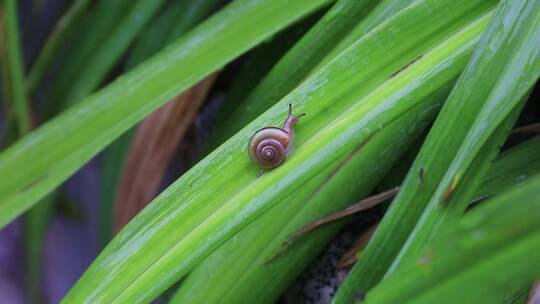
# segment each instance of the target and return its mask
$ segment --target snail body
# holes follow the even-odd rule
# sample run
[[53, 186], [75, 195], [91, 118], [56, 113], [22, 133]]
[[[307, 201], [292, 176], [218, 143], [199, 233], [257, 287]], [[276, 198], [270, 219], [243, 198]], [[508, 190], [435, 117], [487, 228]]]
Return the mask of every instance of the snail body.
[[275, 168], [282, 164], [290, 153], [294, 144], [294, 139], [295, 135], [293, 127], [301, 116], [305, 115], [304, 114], [296, 116], [292, 114], [292, 109], [290, 104], [289, 107], [289, 113], [287, 118], [284, 123], [283, 128], [271, 127], [267, 127], [259, 130], [252, 136], [249, 142], [248, 149], [250, 158], [260, 167], [266, 169], [270, 169]]

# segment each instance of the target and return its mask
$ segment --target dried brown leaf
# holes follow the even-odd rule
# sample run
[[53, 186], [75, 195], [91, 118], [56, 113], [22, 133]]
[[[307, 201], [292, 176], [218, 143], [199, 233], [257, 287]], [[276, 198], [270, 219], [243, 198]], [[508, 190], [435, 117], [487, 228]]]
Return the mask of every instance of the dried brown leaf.
[[201, 81], [189, 89], [180, 94], [143, 120], [137, 130], [123, 170], [115, 204], [114, 232], [118, 232], [124, 226], [156, 196], [161, 182], [169, 163], [173, 158], [175, 152], [205, 99], [215, 79], [216, 73]]

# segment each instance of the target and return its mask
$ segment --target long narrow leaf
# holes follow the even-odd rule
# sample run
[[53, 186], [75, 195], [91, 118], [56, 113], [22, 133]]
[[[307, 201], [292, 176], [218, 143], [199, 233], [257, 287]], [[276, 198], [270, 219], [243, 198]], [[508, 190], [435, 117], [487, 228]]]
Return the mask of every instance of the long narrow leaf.
[[389, 19], [413, 3], [418, 0], [381, 0], [373, 10], [352, 29], [329, 53], [324, 56], [323, 60], [320, 61], [319, 65], [323, 65], [331, 60], [350, 45], [383, 22]]
[[21, 49], [21, 41], [20, 37], [17, 11], [17, 1], [13, 0], [7, 0], [1, 3], [0, 22], [3, 20], [5, 32], [5, 46], [0, 47], [0, 52], [4, 49], [5, 54], [0, 54], [6, 61], [2, 64], [5, 64], [7, 72], [6, 79], [8, 85], [5, 89], [7, 94], [6, 101], [15, 115], [15, 120], [18, 130], [18, 135], [22, 136], [30, 131], [31, 125], [24, 83], [24, 70]]
[[34, 92], [54, 57], [56, 52], [64, 41], [74, 23], [81, 17], [91, 3], [91, 0], [74, 0], [66, 13], [60, 18], [39, 54], [28, 75], [26, 82], [26, 88], [30, 95]]
[[[221, 0], [201, 0], [197, 1], [176, 1], [165, 7], [164, 11], [157, 15], [145, 31], [141, 34], [127, 60], [126, 65], [127, 70], [131, 69], [179, 38], [213, 12]], [[101, 194], [99, 207], [98, 240], [102, 248], [111, 238], [113, 227], [113, 217], [114, 203], [118, 195], [120, 179], [132, 140], [134, 129], [126, 132], [106, 149], [103, 156], [101, 182]]]
[[[510, 187], [521, 183], [527, 180], [532, 176], [540, 172], [540, 154], [536, 152], [540, 151], [540, 137], [536, 136], [509, 149], [498, 155], [496, 160], [489, 168], [486, 177], [478, 188], [471, 203], [476, 203], [496, 195], [505, 191]], [[394, 167], [390, 173], [395, 176], [385, 176], [384, 183], [379, 184], [378, 188], [383, 189], [388, 189], [401, 185], [407, 174], [408, 170], [412, 165], [414, 159], [405, 159], [401, 158], [399, 166]], [[418, 149], [410, 150], [407, 156], [418, 153], [420, 146]]]
[[[293, 232], [304, 224], [320, 216], [333, 212], [345, 206], [358, 197], [367, 195], [393, 163], [423, 129], [415, 127], [416, 119], [430, 120], [440, 107], [436, 105], [430, 108], [427, 104], [436, 104], [436, 97], [428, 100], [376, 133], [364, 146], [346, 159], [324, 171], [319, 172], [315, 178], [302, 186], [302, 191], [294, 192], [230, 239], [195, 268], [181, 284], [171, 303], [212, 303], [216, 302], [233, 303], [244, 302], [274, 303], [296, 277], [318, 254], [342, 226], [343, 222], [335, 222], [309, 234], [283, 251], [283, 242]], [[407, 132], [414, 127], [415, 133]], [[449, 92], [446, 87], [442, 92]]]
[[[356, 292], [366, 292], [388, 271], [391, 264], [403, 246], [410, 246], [413, 238], [417, 239], [412, 255], [442, 227], [442, 222], [466, 207], [474, 192], [474, 187], [467, 188], [463, 193], [459, 188], [472, 178], [481, 176], [492, 149], [488, 147], [481, 151], [487, 141], [493, 146], [497, 145], [497, 139], [490, 136], [495, 133], [504, 132], [504, 128], [501, 123], [517, 106], [526, 93], [536, 80], [540, 71], [539, 51], [537, 47], [540, 32], [538, 28], [538, 2], [504, 1], [500, 11], [453, 92], [431, 131], [402, 188], [368, 246], [340, 289], [335, 299], [336, 303], [345, 303], [352, 300]], [[414, 233], [409, 241], [405, 242], [413, 229], [421, 229], [423, 234]], [[452, 211], [445, 210], [452, 207]], [[418, 228], [414, 228], [418, 221]], [[460, 203], [455, 202], [459, 198]]]
[[[59, 48], [58, 54], [54, 57], [52, 62], [62, 66], [54, 74], [50, 87], [46, 93], [43, 110], [43, 119], [47, 120], [61, 112], [63, 108], [67, 94], [72, 91], [71, 87], [74, 80], [81, 76], [81, 73], [85, 73], [88, 59], [93, 57], [94, 53], [105, 40], [117, 24], [118, 20], [122, 20], [124, 16], [129, 13], [130, 9], [136, 2], [129, 0], [118, 0], [114, 1], [100, 0], [85, 14], [75, 20], [71, 30], [66, 33], [67, 36]], [[92, 22], [99, 19], [99, 22]]]
[[[417, 225], [394, 262], [394, 266], [399, 265], [401, 258], [405, 264], [408, 258], [414, 258], [421, 249], [447, 225], [451, 223], [464, 212], [476, 189], [484, 178], [490, 161], [494, 159], [498, 151], [515, 122], [527, 98], [527, 93], [536, 82], [540, 74], [540, 50], [537, 45], [540, 40], [540, 2], [535, 0], [506, 1], [502, 0], [493, 20], [483, 37], [470, 62], [448, 100], [448, 106], [438, 119], [426, 142], [426, 148], [431, 153], [429, 146], [431, 135], [435, 140], [438, 151], [452, 151], [450, 147], [456, 143], [451, 143], [449, 148], [439, 136], [446, 133], [436, 131], [443, 129], [450, 132], [456, 141], [459, 133], [465, 135], [459, 145], [455, 156], [450, 163]], [[469, 128], [461, 110], [469, 107], [454, 106], [454, 104], [474, 103], [479, 100], [484, 100], [478, 112], [468, 111], [467, 115], [475, 115]], [[450, 121], [455, 121], [454, 125], [460, 127], [450, 129], [447, 116]], [[464, 134], [456, 130], [460, 128], [465, 128]], [[420, 151], [419, 159], [426, 152]], [[509, 28], [507, 22], [514, 25]], [[418, 160], [421, 165], [425, 160]], [[501, 31], [506, 31], [502, 36]]]
[[506, 191], [510, 187], [517, 185], [525, 181], [534, 175], [540, 173], [540, 140], [540, 135], [531, 139], [501, 154], [490, 168], [486, 178], [477, 191], [475, 197], [475, 201], [485, 199]]
[[242, 102], [228, 119], [216, 126], [216, 132], [211, 140], [211, 147], [214, 148], [270, 107], [296, 87], [307, 77], [330, 50], [354, 28], [379, 0], [338, 0], [330, 9], [271, 70], [265, 77]]
[[4, 225], [62, 182], [108, 144], [146, 115], [180, 92], [184, 90], [289, 23], [295, 20], [328, 2], [327, 0], [289, 2], [284, 0], [274, 1], [266, 0], [255, 2], [240, 0], [232, 3], [205, 22], [171, 47], [155, 56], [139, 67], [111, 84], [24, 138], [0, 155], [0, 226]]
[[365, 303], [493, 303], [500, 302], [515, 290], [533, 282], [540, 274], [540, 232], [540, 175], [494, 199], [477, 208], [460, 220], [454, 227], [426, 249], [418, 260], [398, 271], [367, 294]]
[[[479, 0], [423, 0], [403, 13], [358, 41], [290, 94], [198, 164], [159, 196], [146, 208], [110, 243], [68, 295], [66, 302], [150, 300], [189, 272], [198, 262], [248, 224], [293, 193], [303, 191], [305, 184], [324, 177], [317, 174], [333, 169], [364, 146], [376, 132], [419, 105], [418, 103], [453, 81], [463, 67], [478, 36], [489, 20], [492, 2]], [[281, 123], [290, 103], [296, 111], [309, 113], [298, 123], [296, 151], [281, 167], [271, 171], [262, 171], [252, 164], [247, 156], [246, 145], [252, 133], [262, 127]], [[433, 17], [431, 11], [449, 6], [453, 9], [444, 16]], [[440, 41], [453, 35], [457, 36], [441, 46]], [[384, 45], [386, 52], [374, 52]], [[416, 19], [410, 18], [410, 14], [423, 17]], [[396, 30], [396, 24], [406, 25]]]
[[[10, 86], [4, 89], [8, 92], [7, 99], [7, 103], [14, 109], [15, 115], [15, 121], [18, 127], [18, 133], [17, 138], [21, 137], [29, 132], [31, 128], [29, 109], [24, 80], [23, 58], [20, 35], [18, 14], [17, 1], [13, 0], [7, 0], [0, 4], [0, 21], [5, 19], [5, 41], [7, 42], [5, 54], [0, 50], [0, 57], [5, 57], [5, 64], [8, 72], [6, 76], [7, 82]], [[45, 228], [47, 225], [48, 214], [50, 209], [48, 199], [45, 198], [44, 207], [31, 210], [24, 219], [24, 223], [25, 273], [27, 281], [26, 285], [30, 303], [38, 303], [40, 298], [41, 253]]]
[[130, 152], [126, 161], [121, 181], [119, 185], [115, 209], [114, 231], [119, 231], [156, 196], [167, 167], [173, 157], [178, 145], [204, 101], [217, 75], [211, 75], [184, 92], [150, 115], [140, 124], [134, 137]]
[[177, 0], [167, 5], [164, 9], [145, 30], [136, 43], [133, 48], [126, 63], [128, 68], [132, 68], [147, 59], [150, 55], [154, 54], [168, 44], [178, 39], [211, 14], [223, 0], [201, 0], [197, 1], [183, 0]]
[[76, 74], [75, 79], [67, 89], [63, 102], [65, 107], [79, 101], [95, 90], [101, 83], [115, 63], [125, 51], [134, 39], [138, 33], [163, 4], [166, 0], [155, 0], [151, 1], [141, 0], [137, 0], [132, 6], [130, 10], [116, 27], [104, 40], [100, 42], [100, 47], [96, 49], [95, 46], [91, 55], [86, 60], [83, 70]]
[[[505, 191], [514, 186], [525, 182], [535, 175], [540, 173], [540, 142], [540, 137], [535, 137], [508, 150], [501, 154], [490, 168], [486, 178], [479, 188], [475, 193], [474, 198], [471, 202], [472, 205]], [[406, 172], [401, 173], [401, 166], [409, 168], [412, 165], [413, 159], [407, 161], [408, 154], [399, 160], [398, 166], [395, 166], [389, 174], [395, 174], [389, 180], [387, 174], [384, 179], [385, 182], [381, 189], [398, 188], [405, 176]], [[359, 254], [359, 250], [367, 245], [366, 235], [362, 234], [361, 238], [363, 241], [358, 244], [361, 248], [352, 248], [342, 260], [346, 262], [346, 266], [355, 263]], [[407, 153], [416, 154], [419, 150], [412, 148]], [[369, 229], [369, 239], [375, 229]], [[381, 182], [377, 188], [381, 187]]]
[[[217, 140], [221, 141], [224, 135], [220, 129], [231, 117], [234, 111], [239, 107], [243, 105], [243, 101], [274, 67], [313, 26], [316, 22], [320, 20], [322, 13], [317, 12], [299, 23], [292, 26], [286, 30], [281, 32], [276, 36], [272, 37], [271, 41], [263, 43], [251, 51], [247, 55], [230, 88], [227, 92], [223, 106], [220, 107], [214, 128], [214, 134], [211, 134], [210, 144], [207, 145], [209, 152], [214, 148]], [[242, 119], [245, 121], [244, 125], [251, 121]]]
[[[277, 298], [308, 263], [314, 258], [337, 231], [342, 223], [336, 223], [320, 229], [288, 248], [284, 252], [280, 252], [283, 241], [301, 226], [317, 218], [340, 209], [362, 196], [368, 194], [395, 159], [430, 121], [430, 115], [424, 109], [437, 110], [436, 101], [445, 98], [448, 88], [443, 87], [437, 96], [433, 96], [420, 107], [416, 108], [390, 125], [386, 126], [370, 139], [360, 150], [345, 161], [337, 169], [319, 172], [316, 179], [302, 185], [302, 191], [296, 191], [290, 194], [277, 205], [241, 231], [214, 252], [192, 271], [184, 281], [173, 299], [174, 303], [210, 303], [219, 301], [235, 303], [241, 301], [267, 303], [274, 302]], [[483, 26], [476, 24], [467, 29], [456, 29], [456, 34], [440, 45], [432, 52], [449, 51], [462, 52], [458, 47], [475, 38], [467, 35], [473, 32], [480, 33]], [[414, 16], [418, 11], [412, 11], [397, 19]], [[349, 184], [344, 192], [343, 188], [347, 181], [356, 181]], [[389, 21], [387, 29], [394, 27], [393, 21]], [[429, 56], [427, 50], [424, 56]]]

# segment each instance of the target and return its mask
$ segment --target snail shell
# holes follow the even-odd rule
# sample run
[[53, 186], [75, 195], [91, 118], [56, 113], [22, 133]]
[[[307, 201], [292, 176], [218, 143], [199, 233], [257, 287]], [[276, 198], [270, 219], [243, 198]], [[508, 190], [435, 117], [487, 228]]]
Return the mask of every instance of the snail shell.
[[256, 132], [251, 138], [249, 145], [249, 154], [251, 159], [260, 167], [268, 169], [275, 168], [283, 163], [288, 153], [290, 140], [290, 135], [282, 129], [273, 127], [267, 127], [269, 128], [264, 128]]
[[303, 114], [298, 116], [293, 116], [290, 104], [289, 106], [289, 114], [284, 124], [283, 128], [271, 127], [264, 128], [256, 132], [251, 138], [249, 142], [248, 149], [250, 158], [261, 168], [270, 169], [277, 167], [283, 163], [288, 155], [292, 150], [295, 135], [293, 128], [294, 125]]

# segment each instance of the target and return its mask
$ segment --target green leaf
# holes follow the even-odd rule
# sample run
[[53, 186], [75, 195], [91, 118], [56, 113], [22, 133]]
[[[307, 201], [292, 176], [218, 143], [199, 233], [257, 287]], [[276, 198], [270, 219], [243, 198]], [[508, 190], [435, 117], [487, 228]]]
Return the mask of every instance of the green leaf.
[[96, 89], [101, 83], [118, 60], [126, 50], [144, 26], [165, 2], [165, 0], [157, 0], [151, 1], [139, 0], [132, 3], [121, 20], [115, 20], [116, 26], [112, 29], [107, 29], [108, 34], [100, 41], [98, 49], [94, 44], [89, 46], [92, 50], [89, 56], [85, 58], [84, 67], [77, 73], [71, 75], [70, 87], [64, 87], [65, 93], [63, 100], [64, 107], [69, 106], [85, 97]]
[[[313, 26], [316, 22], [320, 20], [324, 12], [319, 11], [298, 23], [281, 32], [276, 36], [258, 46], [247, 54], [238, 73], [226, 94], [224, 103], [220, 108], [213, 132], [210, 137], [210, 141], [213, 145], [207, 145], [207, 152], [211, 152], [215, 148], [216, 140], [223, 141], [223, 134], [221, 129], [227, 121], [231, 119], [231, 116], [238, 107], [244, 105], [243, 101], [251, 92], [274, 67], [283, 57]], [[244, 120], [246, 125], [250, 120]]]
[[[475, 193], [471, 205], [504, 192], [510, 187], [524, 182], [534, 175], [540, 172], [540, 154], [536, 152], [540, 151], [540, 136], [536, 136], [531, 139], [510, 148], [497, 156], [496, 160], [489, 168], [485, 178]], [[405, 158], [401, 158], [399, 163], [390, 172], [377, 187], [381, 192], [387, 189], [399, 186], [403, 181], [414, 160], [414, 156], [418, 153], [420, 146], [408, 150]]]
[[[306, 183], [317, 179], [333, 169], [369, 142], [377, 132], [417, 107], [429, 111], [440, 99], [432, 100], [428, 98], [453, 81], [458, 76], [480, 34], [486, 26], [490, 16], [491, 3], [480, 0], [423, 0], [414, 5], [357, 42], [270, 109], [198, 164], [160, 195], [117, 235], [96, 260], [66, 297], [66, 302], [96, 301], [125, 302], [134, 300], [149, 301], [185, 275], [205, 257], [244, 227], [293, 193], [307, 191]], [[263, 171], [253, 165], [247, 156], [246, 146], [251, 134], [262, 127], [281, 124], [287, 112], [287, 104], [292, 104], [295, 111], [308, 113], [298, 124], [296, 151], [284, 164], [275, 170]], [[442, 15], [433, 16], [432, 11], [448, 7], [453, 10], [441, 10]], [[432, 102], [427, 106], [420, 102], [427, 99]]]
[[495, 156], [496, 148], [519, 112], [523, 99], [540, 74], [540, 52], [536, 43], [540, 38], [539, 24], [540, 20], [539, 1], [502, 1], [497, 14], [456, 86], [432, 128], [401, 189], [367, 247], [362, 253], [362, 257], [352, 270], [335, 298], [335, 303], [345, 303], [352, 300], [356, 291], [367, 291], [388, 271], [393, 272], [402, 261], [415, 258], [421, 248], [441, 230], [463, 213], [485, 173], [489, 160]]
[[131, 68], [146, 60], [149, 56], [154, 54], [168, 44], [178, 39], [211, 14], [223, 0], [201, 0], [197, 1], [183, 0], [177, 0], [165, 6], [165, 7], [143, 32], [135, 44], [126, 63], [127, 68]]
[[478, 207], [458, 221], [452, 229], [444, 234], [424, 251], [420, 258], [399, 270], [367, 294], [366, 303], [496, 303], [513, 296], [515, 291], [534, 281], [540, 274], [540, 231], [540, 176], [536, 176], [522, 185], [516, 186], [510, 191]]
[[[140, 36], [135, 44], [126, 64], [128, 70], [139, 64], [166, 46], [179, 38], [213, 11], [221, 0], [201, 0], [197, 1], [176, 1], [166, 6], [164, 10], [155, 18]], [[98, 226], [98, 242], [103, 247], [111, 240], [113, 225], [113, 211], [118, 187], [125, 161], [132, 142], [133, 129], [126, 132], [108, 147], [103, 154], [100, 195]]]
[[[437, 102], [446, 98], [448, 87], [443, 87], [437, 96], [431, 96], [429, 101], [424, 102], [422, 107], [418, 107], [376, 133], [363, 147], [360, 151], [341, 163], [338, 169], [319, 172], [314, 179], [302, 185], [302, 189], [291, 193], [276, 206], [269, 210], [234, 236], [197, 266], [183, 281], [172, 302], [176, 303], [251, 302], [269, 303], [275, 302], [292, 281], [309, 262], [320, 252], [341, 226], [342, 222], [323, 227], [303, 238], [277, 257], [271, 258], [279, 251], [285, 239], [302, 226], [320, 217], [344, 208], [349, 204], [368, 194], [396, 159], [410, 143], [431, 121], [433, 112], [424, 112], [427, 108], [433, 111], [438, 111]], [[390, 22], [389, 28], [397, 23]]]
[[[351, 28], [350, 32], [337, 43], [329, 53], [324, 56], [323, 60], [320, 61], [319, 66], [321, 66], [327, 63], [350, 45], [370, 31], [408, 6], [418, 0], [383, 0], [376, 3], [372, 3], [370, 6], [377, 4], [367, 16], [355, 23], [355, 27]], [[343, 18], [343, 16], [339, 14], [339, 18]], [[344, 15], [349, 15], [348, 13]]]
[[502, 153], [490, 168], [483, 183], [481, 185], [475, 195], [476, 200], [482, 200], [499, 194], [504, 192], [509, 188], [525, 181], [534, 175], [540, 173], [540, 147], [540, 135], [514, 147], [509, 150]]
[[[401, 259], [413, 258], [442, 228], [448, 225], [465, 211], [479, 183], [483, 180], [490, 161], [494, 159], [517, 118], [527, 98], [527, 94], [540, 75], [540, 50], [535, 43], [540, 37], [540, 2], [530, 1], [502, 1], [493, 20], [473, 56], [470, 63], [449, 99], [447, 108], [443, 110], [426, 142], [426, 151], [433, 152], [429, 147], [430, 141], [434, 141], [437, 153], [453, 151], [452, 146], [458, 144], [459, 148], [450, 163], [420, 220], [396, 259], [393, 266], [397, 266]], [[447, 144], [439, 136], [450, 135], [437, 130], [447, 129], [449, 125], [459, 126], [462, 131], [452, 128], [453, 143]], [[426, 162], [420, 159], [425, 152], [420, 151], [418, 163]], [[512, 20], [513, 27], [508, 28], [507, 20]], [[506, 31], [505, 35], [500, 35], [501, 31]], [[418, 204], [418, 196], [414, 200]], [[461, 133], [463, 137], [459, 143]]]
[[[72, 90], [74, 80], [80, 77], [81, 73], [85, 73], [89, 58], [93, 58], [104, 42], [118, 23], [118, 21], [123, 19], [135, 2], [128, 0], [118, 0], [114, 1], [100, 0], [95, 5], [90, 7], [89, 11], [73, 21], [72, 28], [67, 32], [65, 40], [60, 44], [57, 54], [53, 60], [54, 65], [58, 65], [62, 67], [55, 73], [51, 84], [47, 91], [42, 112], [43, 119], [47, 120], [61, 112], [66, 101], [66, 97]], [[94, 20], [99, 20], [99, 22], [94, 22]]]
[[6, 85], [4, 90], [6, 101], [14, 113], [16, 123], [18, 131], [18, 137], [28, 133], [31, 127], [29, 117], [30, 119], [24, 83], [24, 75], [23, 60], [21, 50], [21, 41], [19, 33], [19, 28], [17, 10], [17, 1], [13, 0], [5, 0], [0, 5], [0, 24], [0, 30], [4, 29], [5, 33], [0, 33], [4, 37], [0, 37], [4, 45], [0, 46], [0, 56], [3, 57], [6, 72], [4, 81]]
[[[528, 0], [522, 1], [511, 1], [503, 0], [500, 4], [493, 20], [483, 37], [468, 66], [449, 98], [448, 105], [441, 113], [426, 141], [426, 150], [433, 153], [429, 146], [430, 141], [434, 141], [439, 153], [453, 151], [457, 142], [459, 148], [444, 174], [419, 222], [395, 261], [394, 266], [399, 264], [401, 259], [406, 262], [407, 256], [413, 258], [429, 240], [436, 236], [442, 227], [449, 225], [465, 211], [476, 189], [484, 177], [490, 161], [494, 159], [498, 151], [515, 122], [527, 98], [527, 91], [531, 89], [540, 75], [540, 52], [536, 42], [540, 40], [540, 2]], [[439, 139], [441, 135], [453, 136], [454, 143], [449, 143]], [[422, 162], [423, 153], [429, 153], [420, 151], [418, 162]], [[458, 140], [458, 134], [464, 134], [463, 139]], [[507, 24], [509, 19], [513, 25], [510, 29]], [[450, 129], [452, 120], [455, 127]], [[414, 199], [418, 205], [418, 196]], [[483, 104], [477, 100], [485, 100]], [[445, 129], [445, 133], [438, 131]], [[468, 120], [467, 115], [473, 119]], [[502, 36], [501, 31], [506, 31]]]
[[[0, 26], [0, 31], [5, 28], [5, 38], [6, 46], [6, 51], [0, 50], [0, 57], [4, 57], [7, 72], [5, 76], [8, 87], [4, 88], [7, 94], [6, 100], [13, 109], [15, 113], [15, 122], [18, 128], [17, 138], [26, 134], [31, 130], [30, 118], [24, 81], [23, 56], [21, 48], [21, 41], [19, 33], [19, 27], [17, 1], [13, 0], [7, 0], [0, 4], [0, 23], [5, 19], [5, 26]], [[38, 303], [40, 299], [41, 255], [44, 234], [46, 226], [48, 222], [48, 215], [51, 209], [49, 199], [43, 199], [47, 202], [41, 203], [43, 207], [36, 210], [32, 210], [24, 220], [25, 273], [27, 291], [30, 303]]]
[[320, 172], [312, 179], [301, 186], [302, 190], [291, 193], [276, 205], [228, 240], [203, 261], [183, 280], [171, 303], [238, 303], [243, 301], [251, 303], [274, 303], [297, 276], [320, 252], [342, 226], [342, 221], [328, 225], [310, 234], [282, 252], [283, 241], [301, 226], [323, 215], [335, 212], [359, 198], [368, 195], [381, 178], [426, 125], [418, 125], [417, 120], [430, 121], [441, 106], [436, 102], [443, 99], [449, 88], [443, 86], [440, 93], [430, 97], [376, 133], [358, 150], [350, 154], [347, 158]]
[[72, 27], [84, 13], [91, 3], [91, 0], [75, 0], [70, 6], [67, 12], [59, 19], [52, 32], [47, 39], [29, 73], [26, 82], [26, 88], [31, 96], [39, 84], [46, 70], [54, 58], [56, 53], [69, 34]]
[[[402, 249], [391, 266], [386, 275], [391, 273], [402, 264], [406, 263], [407, 258], [412, 259], [415, 254], [442, 231], [453, 224], [455, 220], [459, 219], [474, 198], [474, 194], [485, 177], [489, 167], [499, 152], [499, 148], [503, 143], [521, 111], [525, 99], [522, 99], [522, 103], [517, 106], [499, 126], [487, 140], [476, 156], [468, 167], [462, 167], [463, 174], [460, 180], [460, 185], [456, 184], [452, 184], [444, 195], [440, 197], [438, 206], [431, 210], [429, 205], [420, 219], [418, 224], [410, 235], [411, 243], [406, 242]], [[424, 217], [428, 217], [430, 221], [422, 222]], [[412, 246], [417, 246], [413, 250]]]
[[[230, 4], [170, 47], [135, 69], [33, 132], [0, 154], [0, 226], [3, 226], [65, 180], [86, 162], [121, 134], [168, 100], [266, 38], [295, 20], [328, 2], [328, 0], [309, 0], [296, 1], [292, 4], [288, 1], [264, 0], [256, 2], [240, 0]], [[245, 35], [237, 35], [238, 31], [244, 31]]]
[[233, 114], [227, 119], [220, 122], [215, 128], [216, 132], [210, 142], [210, 147], [215, 148], [290, 92], [309, 76], [314, 70], [317, 65], [336, 45], [342, 39], [351, 31], [380, 0], [339, 0], [329, 10], [272, 69], [237, 107]]

